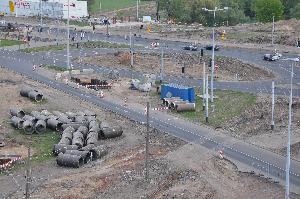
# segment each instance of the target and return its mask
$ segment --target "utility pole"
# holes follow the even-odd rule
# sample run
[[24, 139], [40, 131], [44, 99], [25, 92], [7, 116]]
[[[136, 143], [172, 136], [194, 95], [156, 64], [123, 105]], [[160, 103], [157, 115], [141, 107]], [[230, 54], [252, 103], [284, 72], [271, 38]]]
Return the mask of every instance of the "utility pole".
[[292, 64], [291, 79], [290, 91], [289, 108], [289, 113], [288, 130], [288, 136], [287, 149], [287, 153], [286, 170], [286, 174], [285, 195], [285, 199], [289, 199], [289, 181], [290, 163], [290, 153], [291, 135], [291, 128], [292, 112], [291, 114], [292, 108], [292, 101], [293, 93], [292, 95], [293, 83], [293, 66]]
[[275, 123], [274, 120], [274, 112], [275, 101], [274, 97], [275, 99], [274, 90], [275, 90], [274, 81], [272, 81], [272, 117], [271, 126], [271, 130], [274, 130]]
[[145, 165], [146, 169], [145, 176], [146, 181], [148, 181], [149, 177], [149, 164], [148, 166], [149, 162], [149, 105], [150, 107], [149, 102], [147, 102], [147, 108], [146, 106], [147, 114], [147, 125], [146, 140], [145, 156]]
[[214, 19], [213, 23], [213, 27], [212, 32], [213, 30], [212, 41], [212, 58], [211, 75], [211, 103], [212, 103], [211, 105], [214, 111], [214, 84], [213, 86], [214, 80], [214, 71], [215, 63], [214, 59], [215, 55], [215, 40], [214, 42], [215, 36], [215, 20], [216, 12], [225, 10], [224, 11], [228, 10], [228, 7], [224, 7], [223, 9], [219, 9], [218, 7], [215, 7], [214, 10], [210, 10], [206, 8], [202, 8], [202, 10], [209, 12], [213, 12]]
[[131, 62], [131, 67], [133, 67], [134, 61], [133, 53], [132, 38], [132, 27], [130, 24], [130, 52], [131, 60], [130, 64]]
[[101, 0], [99, 2], [99, 7], [101, 13], [102, 8], [102, 4]]
[[70, 23], [69, 25], [70, 21], [70, 0], [68, 0], [68, 12], [67, 16], [68, 14], [67, 19], [67, 66], [69, 70], [69, 73], [71, 79], [71, 74], [70, 59], [70, 51], [69, 53], [70, 49]]
[[30, 149], [30, 145], [29, 143], [28, 150], [27, 164], [26, 173], [26, 189], [25, 198], [28, 199], [30, 198], [30, 192], [31, 176], [31, 170], [30, 159], [31, 155], [30, 152], [31, 154]]
[[207, 124], [208, 122], [208, 100], [209, 102], [208, 95], [208, 75], [207, 73], [205, 80], [206, 78], [206, 93], [205, 98], [206, 98], [205, 113], [206, 119], [205, 120]]
[[137, 0], [137, 10], [136, 11], [137, 21], [139, 21], [139, 0]]
[[161, 58], [160, 73], [160, 83], [161, 85], [163, 81], [163, 77], [164, 63], [164, 45], [165, 45], [164, 43], [161, 47]]
[[42, 2], [44, 1], [40, 0], [40, 27], [41, 25], [40, 29], [41, 27], [40, 32], [42, 29], [43, 24], [42, 19], [42, 13], [43, 15], [42, 6]]
[[205, 98], [206, 92], [206, 72], [205, 61], [203, 64], [203, 76], [202, 87], [202, 91], [203, 99], [202, 97], [203, 101], [203, 110], [202, 108], [203, 112], [205, 109], [205, 102], [206, 96]]
[[272, 21], [273, 21], [272, 26], [272, 47], [274, 44], [274, 38], [275, 24], [275, 16], [273, 16]]

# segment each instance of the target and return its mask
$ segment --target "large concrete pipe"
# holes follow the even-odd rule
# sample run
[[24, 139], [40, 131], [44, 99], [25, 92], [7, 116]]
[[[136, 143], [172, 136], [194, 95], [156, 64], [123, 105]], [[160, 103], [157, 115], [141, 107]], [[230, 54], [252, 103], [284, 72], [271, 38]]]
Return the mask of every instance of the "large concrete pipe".
[[53, 111], [52, 114], [58, 117], [59, 117], [63, 115], [65, 115], [65, 114], [59, 111]]
[[28, 87], [23, 87], [22, 89], [21, 87], [20, 94], [21, 96], [25, 97], [29, 97], [29, 95], [28, 95], [30, 91], [34, 90], [33, 89]]
[[34, 90], [35, 91], [31, 91], [28, 93], [28, 97], [31, 99], [36, 101], [37, 102], [41, 102], [43, 99], [43, 94]]
[[94, 148], [90, 150], [92, 160], [99, 159], [105, 156], [108, 152], [108, 150], [106, 146], [102, 145], [95, 147]]
[[81, 126], [85, 125], [82, 123], [76, 123], [72, 122], [72, 123], [63, 124], [62, 127], [64, 131], [67, 127], [71, 126], [69, 127], [71, 127], [75, 129], [76, 130]]
[[89, 132], [88, 136], [87, 134], [86, 144], [88, 145], [95, 144], [98, 140], [98, 132]]
[[177, 112], [188, 111], [195, 111], [195, 103], [187, 103], [183, 104], [177, 104], [175, 108], [175, 109]]
[[95, 147], [95, 145], [93, 144], [89, 144], [85, 146], [78, 150], [83, 151], [89, 151]]
[[46, 116], [48, 121], [50, 119], [54, 120], [58, 120], [58, 117], [54, 115], [50, 115]]
[[96, 121], [97, 120], [96, 117], [92, 116], [86, 116], [86, 120], [88, 121], [89, 124], [91, 121]]
[[173, 98], [166, 100], [164, 105], [168, 107], [169, 107], [172, 102], [180, 100], [180, 98]]
[[44, 120], [45, 122], [48, 118], [48, 117], [36, 111], [32, 111], [31, 114], [32, 116], [39, 120]]
[[83, 124], [88, 125], [88, 122], [84, 116], [76, 116], [75, 118], [75, 122], [78, 123], [85, 123]]
[[72, 144], [72, 140], [71, 140], [66, 137], [62, 137], [59, 142], [58, 144], [61, 145], [71, 145]]
[[11, 116], [15, 116], [21, 118], [23, 118], [25, 115], [25, 113], [22, 109], [18, 108], [11, 108], [10, 111]]
[[38, 120], [34, 126], [35, 131], [38, 133], [42, 133], [46, 131], [46, 122], [43, 120]]
[[74, 134], [75, 130], [74, 128], [69, 126], [69, 127], [66, 128], [63, 132], [61, 138], [65, 138], [71, 141], [72, 141], [73, 137], [73, 132]]
[[66, 150], [64, 154], [76, 155], [82, 157], [84, 161], [84, 163], [86, 163], [90, 160], [92, 160], [90, 156], [91, 153], [88, 151], [71, 150], [70, 150]]
[[182, 104], [189, 103], [188, 101], [178, 100], [180, 101], [175, 101], [171, 102], [170, 106], [168, 107], [175, 110], [176, 105], [178, 104]]
[[81, 156], [66, 154], [61, 153], [59, 154], [58, 155], [57, 160], [57, 164], [60, 166], [71, 167], [78, 168], [84, 164], [84, 160]]
[[85, 113], [81, 111], [77, 111], [76, 114], [76, 116], [85, 116]]
[[76, 114], [72, 112], [71, 113], [70, 111], [65, 113], [68, 117], [68, 118], [72, 120], [72, 122], [76, 120], [75, 119]]
[[63, 123], [66, 124], [66, 123], [70, 123], [73, 121], [70, 119], [65, 115], [62, 115], [58, 117], [58, 120]]
[[48, 119], [47, 122], [47, 127], [53, 130], [58, 131], [63, 131], [62, 125], [64, 124], [60, 122], [60, 121], [52, 119]]
[[21, 119], [21, 118], [14, 116], [11, 118], [11, 122], [14, 127], [20, 129], [24, 128], [23, 127], [24, 120]]
[[122, 127], [118, 126], [114, 127], [106, 128], [100, 130], [99, 137], [101, 139], [106, 139], [113, 138], [121, 136], [123, 132]]
[[85, 139], [88, 133], [88, 128], [85, 126], [80, 126], [77, 130], [77, 131], [82, 133], [82, 134]]
[[104, 121], [103, 120], [100, 124], [100, 130], [107, 128], [109, 128], [111, 125], [108, 123]]
[[28, 120], [27, 120], [23, 122], [23, 128], [26, 134], [32, 134], [34, 131], [34, 125], [32, 121]]
[[22, 119], [25, 121], [26, 120], [31, 121], [34, 125], [38, 120], [38, 119], [34, 117], [29, 115], [25, 115]]
[[43, 110], [42, 109], [41, 114], [47, 116], [52, 115], [52, 113], [47, 110]]
[[91, 121], [89, 124], [89, 132], [97, 132], [97, 134], [100, 130], [100, 124], [96, 121]]
[[76, 145], [66, 145], [58, 144], [54, 144], [53, 147], [53, 151], [52, 151], [54, 155], [58, 155], [60, 153], [65, 153], [66, 150], [77, 150], [78, 148], [78, 146]]
[[77, 131], [73, 133], [72, 145], [76, 145], [80, 148], [83, 147], [84, 143], [84, 137], [82, 133]]

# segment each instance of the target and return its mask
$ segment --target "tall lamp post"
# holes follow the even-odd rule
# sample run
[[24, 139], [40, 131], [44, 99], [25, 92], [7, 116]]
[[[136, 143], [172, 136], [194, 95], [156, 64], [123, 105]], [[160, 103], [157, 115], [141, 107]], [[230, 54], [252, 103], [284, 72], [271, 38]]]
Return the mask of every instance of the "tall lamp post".
[[289, 182], [290, 164], [290, 153], [291, 135], [291, 131], [292, 113], [292, 101], [293, 93], [292, 95], [293, 85], [293, 78], [294, 72], [293, 74], [294, 63], [299, 62], [299, 58], [288, 58], [284, 59], [281, 59], [285, 61], [290, 61], [295, 62], [292, 64], [291, 77], [290, 93], [289, 106], [289, 114], [288, 129], [288, 133], [287, 150], [286, 168], [286, 172], [285, 193], [285, 199], [289, 199]]
[[214, 79], [214, 75], [215, 61], [214, 63], [215, 51], [215, 20], [216, 12], [219, 11], [224, 11], [228, 10], [228, 7], [220, 8], [216, 7], [212, 10], [205, 8], [203, 8], [201, 9], [207, 12], [213, 12], [214, 19], [213, 24], [212, 47], [212, 55], [211, 72], [211, 100], [212, 106], [214, 106], [213, 104], [214, 102], [214, 98], [213, 100], [214, 94], [213, 96], [214, 92], [213, 90], [214, 88], [213, 83]]

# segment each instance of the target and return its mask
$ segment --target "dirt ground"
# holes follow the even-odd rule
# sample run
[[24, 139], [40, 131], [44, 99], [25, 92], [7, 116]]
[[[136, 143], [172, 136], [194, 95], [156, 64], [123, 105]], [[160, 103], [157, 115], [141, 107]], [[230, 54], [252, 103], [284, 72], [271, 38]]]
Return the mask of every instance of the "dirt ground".
[[[86, 165], [79, 169], [73, 169], [61, 168], [56, 165], [54, 158], [45, 162], [34, 164], [32, 168], [33, 188], [32, 198], [59, 198], [63, 199], [74, 198], [80, 199], [85, 198], [254, 198], [282, 198], [284, 193], [283, 187], [270, 183], [264, 179], [253, 175], [240, 173], [232, 163], [217, 158], [215, 151], [208, 151], [204, 148], [186, 143], [178, 139], [158, 131], [150, 131], [150, 151], [149, 184], [144, 179], [144, 145], [145, 127], [114, 114], [103, 111], [99, 108], [46, 86], [40, 84], [2, 68], [0, 68], [0, 80], [2, 96], [0, 106], [0, 113], [1, 125], [0, 134], [7, 144], [5, 148], [0, 148], [0, 154], [8, 147], [24, 147], [16, 138], [13, 143], [10, 139], [12, 128], [7, 122], [9, 117], [8, 107], [17, 106], [22, 107], [26, 110], [39, 110], [43, 109], [64, 111], [71, 110], [81, 110], [86, 108], [95, 111], [101, 119], [112, 123], [116, 122], [124, 128], [124, 135], [119, 138], [110, 140], [103, 140], [98, 144], [106, 144], [109, 148], [109, 153], [105, 158]], [[10, 194], [10, 198], [19, 198], [23, 196], [24, 190], [24, 172], [22, 168], [9, 176], [0, 176], [1, 194]], [[46, 103], [39, 104], [33, 103], [26, 98], [20, 97], [18, 91], [23, 83], [42, 90], [47, 99]], [[21, 184], [21, 189], [17, 187], [15, 183]], [[300, 198], [296, 194], [290, 198]]]
[[[130, 55], [126, 52], [115, 52], [117, 53], [99, 54], [94, 56], [77, 58], [75, 61], [79, 63], [91, 64], [119, 68], [129, 68], [147, 73], [159, 74], [160, 70], [161, 58], [159, 54], [155, 53], [136, 53], [134, 56], [134, 66], [130, 67]], [[237, 59], [225, 57], [217, 57], [216, 61], [215, 63], [219, 66], [216, 71], [216, 75], [219, 80], [234, 81], [247, 81], [271, 79], [275, 77], [273, 73], [253, 64], [245, 63]], [[199, 78], [203, 77], [203, 62], [206, 62], [206, 72], [209, 73], [209, 64], [210, 58], [206, 56], [202, 57], [198, 54], [186, 53], [174, 53], [170, 54], [165, 54], [164, 59], [164, 70], [166, 74], [179, 76], [183, 76], [182, 71], [182, 67], [185, 67], [185, 73], [188, 77]]]

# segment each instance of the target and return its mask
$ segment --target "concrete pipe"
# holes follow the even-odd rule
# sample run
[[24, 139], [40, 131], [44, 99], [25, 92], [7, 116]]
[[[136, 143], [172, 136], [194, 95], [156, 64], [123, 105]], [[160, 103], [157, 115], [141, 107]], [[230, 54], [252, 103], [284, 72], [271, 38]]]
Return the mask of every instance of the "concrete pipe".
[[75, 130], [74, 128], [69, 126], [69, 127], [66, 128], [62, 133], [62, 137], [60, 138], [66, 138], [70, 140], [71, 142], [73, 138], [73, 132], [74, 134]]
[[21, 96], [25, 97], [29, 97], [29, 95], [28, 95], [30, 91], [33, 91], [33, 89], [28, 87], [23, 87], [22, 89], [21, 87], [20, 94]]
[[75, 131], [81, 126], [85, 125], [81, 123], [66, 123], [68, 124], [63, 124], [62, 127], [64, 131], [67, 127], [71, 127], [75, 129]]
[[101, 130], [99, 134], [99, 138], [102, 139], [106, 139], [118, 137], [122, 135], [123, 133], [122, 127], [118, 126], [114, 127], [113, 127], [102, 129]]
[[41, 114], [47, 116], [52, 115], [52, 113], [47, 110], [43, 110], [42, 109]]
[[72, 144], [72, 140], [71, 140], [66, 137], [62, 137], [59, 142], [58, 144], [61, 145], [71, 145]]
[[52, 119], [48, 119], [47, 122], [47, 127], [51, 129], [60, 132], [58, 131], [63, 131], [62, 125], [64, 124], [60, 122], [60, 121]]
[[84, 116], [76, 116], [75, 119], [76, 124], [77, 123], [81, 123], [88, 124], [88, 122]]
[[89, 144], [85, 146], [78, 150], [83, 151], [89, 151], [95, 147], [95, 145], [93, 144]]
[[180, 99], [180, 97], [172, 97], [170, 98], [163, 98], [163, 104], [166, 105], [167, 105], [167, 103], [169, 100]]
[[85, 116], [85, 113], [81, 111], [77, 111], [76, 114], [76, 116]]
[[31, 99], [36, 101], [37, 102], [41, 102], [43, 99], [43, 94], [36, 91], [31, 91], [28, 93], [28, 97]]
[[88, 123], [93, 122], [91, 121], [96, 121], [97, 120], [96, 117], [92, 116], [86, 116], [86, 119]]
[[54, 144], [53, 147], [53, 151], [52, 151], [54, 155], [58, 155], [60, 153], [65, 153], [66, 150], [77, 150], [78, 148], [78, 146], [76, 145], [66, 145], [58, 144]]
[[91, 161], [90, 154], [92, 154], [88, 151], [71, 150], [70, 150], [66, 150], [64, 154], [76, 155], [82, 157], [84, 161], [84, 163], [87, 163], [90, 159]]
[[105, 156], [106, 154], [107, 156], [108, 151], [107, 147], [103, 145], [99, 145], [101, 146], [94, 147], [94, 148], [90, 150], [91, 155], [91, 159], [94, 160], [99, 159]]
[[77, 130], [77, 131], [82, 133], [84, 138], [87, 136], [88, 132], [88, 128], [85, 126], [80, 126]]
[[57, 160], [57, 164], [60, 166], [70, 167], [77, 168], [81, 167], [84, 163], [84, 159], [80, 156], [67, 154], [59, 153], [61, 154], [58, 154]]
[[84, 144], [84, 142], [81, 138], [77, 137], [75, 138], [73, 137], [72, 141], [72, 145], [76, 145], [79, 147], [77, 148], [82, 148]]
[[62, 116], [63, 115], [65, 114], [59, 111], [53, 111], [52, 114], [58, 117]]
[[43, 120], [38, 120], [35, 125], [34, 128], [37, 133], [42, 133], [46, 131], [46, 122]]
[[72, 112], [66, 112], [67, 117], [71, 120], [73, 121], [71, 122], [75, 121], [76, 114]]
[[11, 122], [14, 127], [20, 129], [24, 128], [23, 127], [24, 120], [21, 119], [21, 118], [14, 116], [11, 118]]
[[23, 118], [25, 116], [25, 112], [21, 109], [17, 108], [11, 108], [10, 111], [11, 116], [15, 116], [21, 118]]
[[50, 115], [46, 116], [48, 121], [50, 119], [54, 120], [58, 120], [58, 117], [54, 115]]
[[171, 102], [170, 106], [168, 107], [175, 110], [176, 105], [178, 104], [182, 104], [189, 103], [189, 102], [181, 100], [179, 101], [175, 101]]
[[111, 125], [108, 123], [104, 121], [103, 120], [100, 124], [100, 130], [107, 128], [109, 128]]
[[29, 115], [25, 115], [22, 119], [25, 121], [26, 120], [28, 120], [35, 124], [38, 120], [38, 119], [34, 117]]
[[172, 102], [180, 100], [180, 98], [173, 98], [166, 100], [166, 101], [164, 105], [168, 107], [169, 107]]
[[47, 116], [43, 115], [40, 113], [36, 111], [32, 111], [31, 114], [32, 116], [39, 120], [43, 120], [45, 121], [49, 118]]
[[87, 135], [86, 144], [88, 145], [95, 144], [98, 140], [98, 132], [91, 132]]
[[175, 109], [177, 112], [188, 111], [195, 111], [195, 103], [187, 103], [183, 104], [177, 104], [175, 108]]
[[71, 120], [67, 117], [68, 116], [62, 115], [60, 116], [59, 116], [58, 120], [63, 123], [66, 124], [66, 123], [70, 123], [73, 121]]
[[89, 124], [89, 131], [92, 132], [97, 132], [97, 134], [100, 130], [100, 126], [99, 128], [100, 124], [96, 121], [91, 121]]
[[32, 134], [34, 131], [34, 125], [32, 121], [28, 120], [27, 120], [23, 122], [23, 128], [26, 134]]

